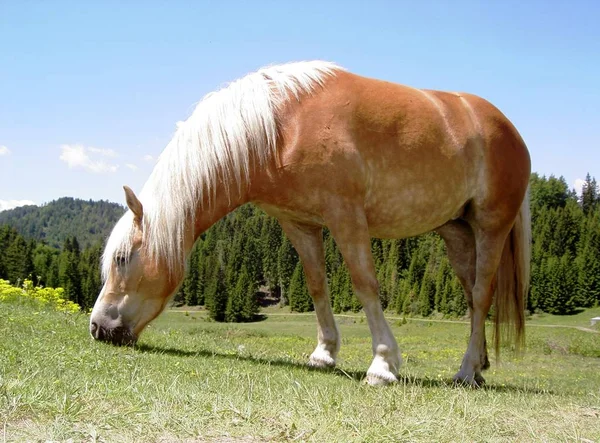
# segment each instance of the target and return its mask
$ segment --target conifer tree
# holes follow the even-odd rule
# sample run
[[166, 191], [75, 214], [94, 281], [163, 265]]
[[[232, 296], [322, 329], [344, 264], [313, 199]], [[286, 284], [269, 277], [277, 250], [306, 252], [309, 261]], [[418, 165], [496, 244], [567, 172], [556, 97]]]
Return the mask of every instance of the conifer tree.
[[441, 258], [436, 274], [435, 279], [434, 310], [438, 312], [447, 313], [447, 301], [444, 297], [445, 284], [448, 279], [451, 278], [452, 272], [449, 260], [445, 254]]
[[225, 314], [225, 320], [228, 322], [247, 322], [253, 320], [257, 312], [257, 305], [255, 302], [256, 285], [253, 283], [249, 273], [243, 264], [238, 280], [234, 289], [228, 298]]
[[430, 315], [432, 313], [433, 309], [435, 294], [435, 282], [432, 276], [431, 266], [427, 266], [426, 270], [423, 277], [421, 284], [419, 296], [419, 314], [425, 317]]
[[584, 225], [583, 234], [578, 248], [579, 252], [577, 259], [578, 281], [578, 294], [577, 301], [580, 306], [585, 307], [589, 307], [600, 304], [600, 207], [593, 212], [589, 212]]
[[296, 266], [292, 275], [289, 288], [289, 302], [291, 310], [297, 312], [306, 312], [314, 310], [313, 303], [308, 290], [304, 273], [301, 262], [299, 261]]
[[409, 294], [410, 289], [407, 278], [400, 277], [396, 285], [394, 293], [394, 311], [398, 314], [404, 314], [404, 307], [405, 299]]
[[582, 193], [580, 201], [583, 212], [586, 215], [593, 211], [597, 206], [600, 199], [598, 185], [595, 178], [592, 178], [588, 172], [582, 188]]
[[286, 306], [289, 302], [289, 297], [288, 292], [291, 278], [295, 268], [299, 260], [297, 253], [290, 242], [285, 235], [283, 235], [281, 245], [278, 252], [278, 268], [279, 286], [281, 289], [281, 304]]
[[83, 302], [81, 295], [81, 274], [79, 264], [80, 266], [80, 251], [79, 244], [75, 236], [71, 238], [67, 238], [63, 251], [61, 255], [62, 265], [61, 286], [64, 288], [67, 299], [73, 301], [81, 306]]
[[186, 275], [182, 285], [183, 297], [185, 304], [189, 306], [194, 306], [198, 305], [198, 298], [199, 274], [200, 271], [199, 266], [199, 259], [201, 244], [201, 240], [198, 240], [191, 252], [188, 261], [188, 267]]
[[97, 244], [84, 250], [80, 256], [80, 264], [81, 288], [80, 305], [83, 309], [87, 309], [93, 307], [95, 301], [101, 290], [102, 286], [100, 271], [101, 245]]
[[458, 278], [455, 275], [451, 280], [449, 297], [450, 301], [450, 313], [456, 316], [464, 316], [467, 310], [467, 306], [463, 288]]
[[559, 208], [555, 209], [557, 222], [553, 232], [552, 244], [548, 251], [550, 255], [561, 256], [567, 252], [573, 256], [576, 252], [576, 246], [579, 239], [580, 227], [583, 219], [583, 215], [580, 208], [577, 204], [574, 199], [568, 199], [563, 208]]
[[261, 247], [263, 273], [264, 279], [271, 292], [278, 292], [279, 288], [278, 267], [278, 252], [283, 239], [280, 225], [274, 217], [268, 217], [262, 225], [261, 234], [261, 239], [260, 243]]
[[334, 274], [331, 283], [331, 295], [334, 312], [339, 313], [351, 310], [353, 306], [352, 300], [353, 294], [353, 290], [350, 275], [346, 266], [343, 262], [337, 269]]
[[206, 293], [206, 306], [209, 311], [209, 314], [211, 318], [217, 321], [225, 321], [225, 313], [227, 306], [227, 301], [228, 297], [225, 277], [225, 273], [222, 266], [218, 266], [215, 270], [214, 275], [210, 280], [210, 284]]
[[9, 243], [4, 255], [4, 272], [7, 280], [14, 284], [20, 282], [29, 277], [30, 267], [30, 261], [28, 258], [28, 245], [24, 238], [13, 231], [10, 236], [13, 239]]

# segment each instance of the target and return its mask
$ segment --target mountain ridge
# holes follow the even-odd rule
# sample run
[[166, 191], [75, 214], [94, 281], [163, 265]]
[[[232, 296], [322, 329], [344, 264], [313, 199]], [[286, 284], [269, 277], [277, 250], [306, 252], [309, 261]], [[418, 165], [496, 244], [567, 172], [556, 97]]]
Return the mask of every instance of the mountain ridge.
[[0, 225], [8, 225], [13, 227], [25, 238], [44, 242], [53, 247], [61, 248], [68, 237], [76, 236], [82, 247], [87, 247], [105, 240], [116, 223], [125, 211], [125, 207], [119, 204], [105, 200], [86, 200], [69, 197], [63, 197], [41, 205], [26, 205], [0, 212]]

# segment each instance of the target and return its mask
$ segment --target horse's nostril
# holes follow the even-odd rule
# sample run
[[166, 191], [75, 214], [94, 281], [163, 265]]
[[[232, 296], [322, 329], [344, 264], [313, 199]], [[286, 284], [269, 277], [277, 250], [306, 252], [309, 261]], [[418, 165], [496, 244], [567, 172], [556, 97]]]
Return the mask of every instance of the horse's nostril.
[[90, 331], [92, 336], [97, 340], [104, 340], [106, 335], [105, 332], [106, 332], [104, 328], [100, 326], [95, 322], [92, 322], [90, 326]]

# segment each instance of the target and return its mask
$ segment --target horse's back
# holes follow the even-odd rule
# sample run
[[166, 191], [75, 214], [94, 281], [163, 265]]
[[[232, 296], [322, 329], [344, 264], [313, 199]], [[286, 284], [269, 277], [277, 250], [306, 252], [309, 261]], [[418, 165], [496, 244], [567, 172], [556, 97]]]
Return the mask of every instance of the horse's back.
[[[527, 152], [520, 138], [506, 117], [488, 102], [474, 95], [417, 89], [402, 85], [368, 78], [345, 72], [341, 72], [326, 82], [324, 88], [310, 97], [293, 104], [285, 112], [279, 174], [285, 175], [290, 192], [304, 191], [303, 204], [307, 213], [320, 211], [332, 205], [331, 199], [360, 200], [365, 209], [372, 235], [380, 237], [406, 237], [429, 231], [460, 215], [467, 203], [488, 187], [491, 169], [512, 168], [511, 162], [502, 161], [504, 148], [496, 143], [499, 138], [513, 139], [513, 157], [519, 157], [519, 146]], [[496, 171], [500, 177], [508, 171]], [[287, 190], [279, 188], [281, 194]]]

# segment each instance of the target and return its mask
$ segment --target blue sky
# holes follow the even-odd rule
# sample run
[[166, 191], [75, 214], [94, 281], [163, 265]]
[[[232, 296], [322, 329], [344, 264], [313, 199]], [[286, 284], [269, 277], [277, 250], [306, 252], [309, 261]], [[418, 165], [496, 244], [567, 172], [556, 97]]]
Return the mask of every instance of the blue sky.
[[337, 62], [356, 73], [418, 87], [471, 92], [490, 100], [514, 122], [531, 150], [533, 171], [564, 176], [571, 187], [588, 172], [600, 179], [600, 2], [594, 1], [291, 1], [95, 1], [0, 1], [0, 209], [26, 201], [42, 203], [64, 196], [123, 202], [122, 185], [127, 184], [139, 192], [156, 158], [173, 134], [176, 122], [187, 118], [198, 100], [224, 84], [267, 64], [308, 59], [323, 59]]

